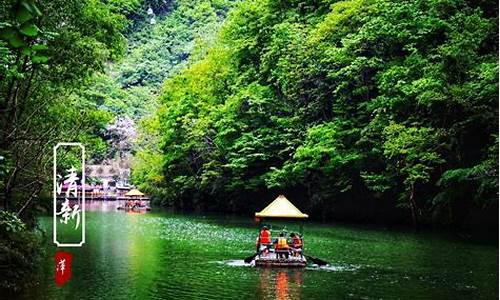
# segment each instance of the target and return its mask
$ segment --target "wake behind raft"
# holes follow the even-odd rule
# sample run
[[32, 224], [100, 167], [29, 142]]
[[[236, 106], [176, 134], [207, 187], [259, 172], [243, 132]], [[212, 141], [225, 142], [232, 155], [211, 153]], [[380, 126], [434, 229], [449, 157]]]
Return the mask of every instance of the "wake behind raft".
[[[303, 228], [303, 221], [309, 216], [303, 213], [296, 207], [283, 195], [279, 195], [276, 199], [260, 212], [255, 213], [255, 218], [259, 225], [260, 230], [259, 235], [256, 241], [256, 254], [244, 260], [249, 264], [254, 258], [256, 267], [302, 268], [307, 265], [307, 260], [304, 254], [304, 245], [302, 236]], [[286, 228], [290, 225], [297, 225], [296, 221], [300, 221], [299, 224], [300, 229], [294, 232], [288, 232]]]

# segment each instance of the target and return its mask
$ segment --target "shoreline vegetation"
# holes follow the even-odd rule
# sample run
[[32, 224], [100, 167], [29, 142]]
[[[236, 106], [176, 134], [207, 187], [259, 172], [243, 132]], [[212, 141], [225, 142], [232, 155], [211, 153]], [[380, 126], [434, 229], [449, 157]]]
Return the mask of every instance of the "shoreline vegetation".
[[[498, 9], [497, 1], [431, 0], [393, 1], [371, 0], [322, 1], [232, 0], [8, 0], [0, 3], [0, 250], [0, 289], [19, 290], [37, 267], [43, 238], [37, 231], [37, 217], [51, 208], [52, 147], [61, 140], [84, 143], [88, 162], [98, 164], [108, 159], [131, 159], [131, 182], [151, 197], [154, 205], [182, 212], [250, 214], [282, 193], [316, 221], [450, 231], [469, 241], [479, 237], [498, 242]], [[62, 163], [70, 165], [78, 157], [67, 152]]]

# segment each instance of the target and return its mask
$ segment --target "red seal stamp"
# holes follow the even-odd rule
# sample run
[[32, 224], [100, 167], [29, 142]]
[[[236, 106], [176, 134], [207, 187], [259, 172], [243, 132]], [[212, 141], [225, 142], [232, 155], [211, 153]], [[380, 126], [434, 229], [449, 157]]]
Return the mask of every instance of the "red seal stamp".
[[55, 254], [55, 281], [56, 285], [61, 286], [63, 285], [71, 278], [72, 254], [68, 252], [58, 251]]

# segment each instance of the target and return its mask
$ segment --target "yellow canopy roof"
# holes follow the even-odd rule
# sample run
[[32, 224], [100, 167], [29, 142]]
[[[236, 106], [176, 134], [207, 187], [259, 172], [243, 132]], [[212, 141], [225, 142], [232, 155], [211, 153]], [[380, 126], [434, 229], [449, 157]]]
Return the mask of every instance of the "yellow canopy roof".
[[257, 217], [278, 218], [308, 218], [308, 215], [303, 213], [296, 207], [283, 195], [279, 195], [278, 197], [265, 208], [261, 211], [254, 214]]
[[137, 189], [133, 189], [131, 190], [124, 195], [126, 196], [144, 196], [144, 194]]

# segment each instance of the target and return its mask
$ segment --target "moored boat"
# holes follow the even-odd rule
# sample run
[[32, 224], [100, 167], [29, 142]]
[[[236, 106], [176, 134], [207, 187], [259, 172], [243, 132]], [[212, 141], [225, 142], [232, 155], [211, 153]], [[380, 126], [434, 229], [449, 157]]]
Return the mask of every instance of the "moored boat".
[[132, 189], [132, 190], [125, 194], [124, 195], [127, 200], [125, 202], [123, 206], [121, 206], [117, 207], [118, 210], [133, 211], [148, 211], [152, 209], [148, 206], [149, 201], [145, 201], [148, 199], [143, 193], [136, 189]]
[[119, 206], [118, 205], [117, 210], [121, 210], [130, 211], [130, 210], [137, 211], [149, 211], [152, 209], [148, 206], [131, 206], [133, 207], [127, 206]]

